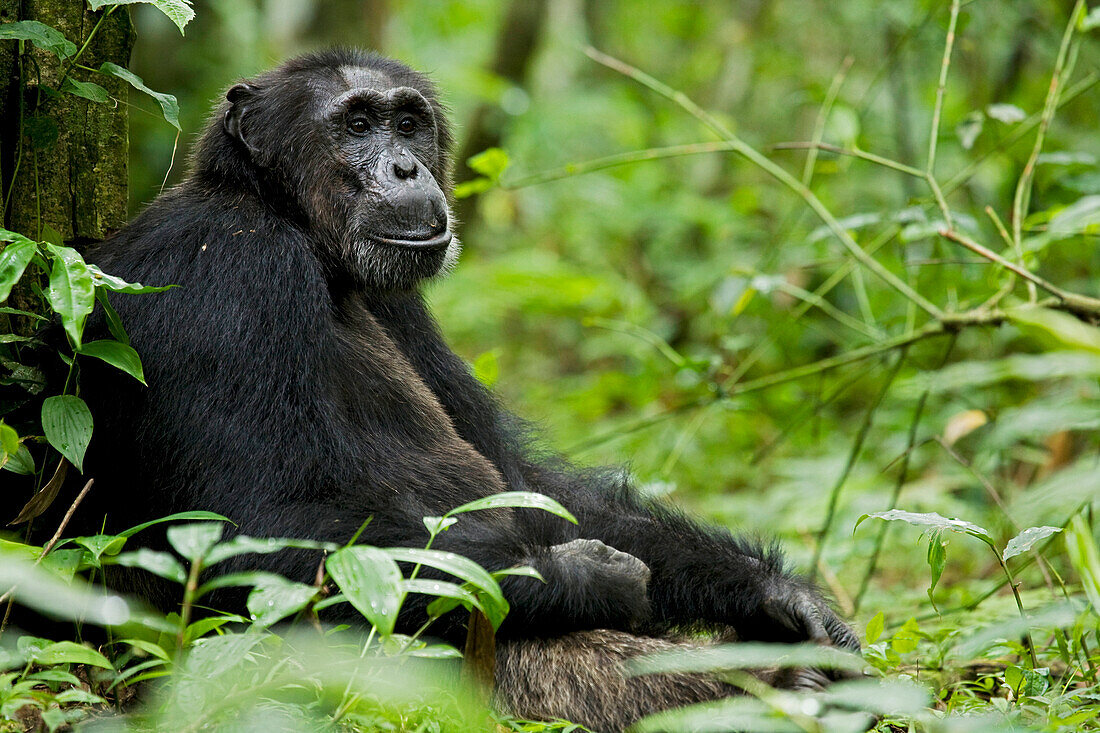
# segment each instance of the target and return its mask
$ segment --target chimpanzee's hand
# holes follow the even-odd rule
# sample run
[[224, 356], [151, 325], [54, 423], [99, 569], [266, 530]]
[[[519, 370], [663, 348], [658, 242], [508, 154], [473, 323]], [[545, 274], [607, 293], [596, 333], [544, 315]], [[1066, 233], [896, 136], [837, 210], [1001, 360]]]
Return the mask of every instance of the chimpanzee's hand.
[[[790, 641], [811, 641], [819, 644], [857, 652], [860, 648], [859, 640], [849, 626], [838, 617], [819, 594], [795, 581], [785, 578], [769, 581], [765, 589], [760, 614], [764, 617], [753, 620], [758, 632], [763, 632], [775, 640]], [[764, 627], [770, 623], [772, 627], [770, 635]]]
[[587, 588], [586, 595], [599, 600], [599, 605], [605, 607], [597, 614], [606, 614], [608, 623], [612, 624], [616, 619], [626, 623], [643, 621], [649, 614], [647, 591], [650, 574], [648, 566], [635, 556], [622, 552], [595, 539], [578, 539], [549, 548], [558, 570], [572, 578], [575, 585]]

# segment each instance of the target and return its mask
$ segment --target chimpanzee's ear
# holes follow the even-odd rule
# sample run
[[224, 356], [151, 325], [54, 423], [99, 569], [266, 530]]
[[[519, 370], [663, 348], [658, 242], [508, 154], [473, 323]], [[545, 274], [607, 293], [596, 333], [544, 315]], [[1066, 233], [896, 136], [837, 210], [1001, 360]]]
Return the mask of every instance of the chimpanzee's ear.
[[245, 139], [242, 127], [242, 120], [249, 111], [256, 98], [259, 88], [247, 83], [241, 83], [233, 86], [226, 92], [226, 99], [231, 103], [223, 118], [223, 127], [228, 134], [242, 143], [250, 153], [256, 154], [257, 150]]

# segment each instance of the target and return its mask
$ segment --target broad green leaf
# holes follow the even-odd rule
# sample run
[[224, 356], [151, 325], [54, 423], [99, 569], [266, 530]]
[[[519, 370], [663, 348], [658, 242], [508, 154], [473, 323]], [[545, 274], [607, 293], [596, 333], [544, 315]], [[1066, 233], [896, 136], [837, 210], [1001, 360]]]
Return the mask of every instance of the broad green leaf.
[[38, 21], [30, 20], [24, 20], [0, 25], [0, 40], [24, 40], [29, 41], [37, 47], [55, 54], [59, 60], [72, 56], [78, 51], [77, 46], [66, 38], [57, 30]]
[[2, 421], [0, 421], [0, 447], [5, 454], [16, 454], [21, 445], [19, 436], [16, 430]]
[[517, 566], [519, 567], [508, 568], [491, 572], [492, 576], [499, 581], [500, 578], [510, 576], [527, 577], [532, 578], [544, 583], [546, 582], [542, 575], [535, 569], [529, 566]]
[[123, 371], [132, 376], [144, 385], [146, 384], [139, 355], [132, 347], [118, 341], [106, 339], [85, 343], [79, 348], [78, 353], [85, 356], [95, 357]]
[[1047, 335], [1057, 342], [1076, 349], [1100, 354], [1100, 328], [1088, 324], [1066, 313], [1036, 306], [1022, 306], [1004, 309], [1010, 320], [1026, 332], [1037, 332]]
[[1044, 382], [1065, 377], [1087, 377], [1094, 378], [1100, 376], [1100, 355], [1089, 351], [1060, 351], [1033, 355], [1017, 355], [985, 361], [973, 361], [959, 362], [940, 370], [921, 374], [916, 377], [899, 382], [898, 396], [918, 397], [925, 392], [940, 394], [961, 390], [972, 389], [1010, 380], [1033, 382]]
[[1041, 695], [1050, 687], [1049, 668], [1035, 669], [1027, 669], [1014, 665], [1009, 665], [1005, 671], [1005, 683], [1013, 692], [1017, 699], [1033, 696]]
[[922, 714], [932, 702], [932, 697], [925, 688], [909, 680], [894, 680], [869, 679], [840, 681], [827, 687], [821, 694], [821, 701], [840, 707], [868, 712], [878, 715], [896, 716], [901, 715], [910, 716]]
[[104, 7], [142, 3], [151, 5], [159, 10], [174, 23], [183, 35], [185, 27], [194, 17], [194, 11], [192, 7], [192, 0], [88, 0], [89, 7], [94, 11]]
[[96, 560], [100, 559], [103, 555], [111, 556], [116, 555], [121, 551], [126, 542], [127, 538], [115, 535], [100, 534], [98, 535], [72, 538], [72, 542], [88, 550]]
[[1010, 614], [976, 631], [967, 628], [959, 629], [964, 632], [959, 636], [955, 656], [966, 659], [974, 658], [995, 643], [1002, 643], [1006, 640], [1019, 640], [1026, 632], [1046, 629], [1063, 628], [1074, 625], [1080, 615], [1080, 603], [1062, 601], [1038, 610], [1029, 610], [1026, 618], [1021, 617], [1014, 609]]
[[576, 524], [576, 518], [558, 502], [544, 495], [533, 492], [513, 491], [495, 494], [464, 504], [449, 511], [445, 516], [449, 517], [454, 515], [472, 511], [499, 508], [536, 508], [541, 509]]
[[87, 266], [92, 276], [93, 284], [98, 288], [105, 288], [111, 291], [132, 294], [157, 293], [165, 291], [178, 286], [174, 285], [158, 286], [148, 286], [141, 283], [130, 283], [117, 276], [104, 273], [97, 265], [91, 264]]
[[227, 522], [232, 523], [229, 519], [219, 514], [207, 511], [199, 510], [193, 510], [173, 514], [143, 523], [130, 528], [119, 533], [119, 536], [130, 537], [152, 526], [162, 523], [175, 521], [194, 520], [210, 520]]
[[123, 553], [108, 559], [106, 563], [143, 569], [158, 576], [182, 585], [186, 582], [187, 576], [186, 572], [178, 560], [169, 553], [142, 548], [135, 551]]
[[175, 525], [168, 528], [166, 533], [169, 544], [183, 557], [193, 563], [202, 560], [221, 538], [224, 528], [223, 524], [215, 522], [208, 522], [182, 525]]
[[341, 549], [329, 556], [325, 567], [347, 599], [377, 630], [381, 636], [391, 635], [405, 594], [402, 575], [396, 563], [387, 551], [371, 546], [354, 546]]
[[[20, 237], [20, 241], [14, 241], [4, 247], [0, 252], [0, 302], [6, 301], [15, 283], [19, 281], [36, 251], [36, 246], [34, 242], [18, 235], [14, 235]], [[5, 230], [0, 230], [5, 234], [10, 235], [14, 234]]]
[[35, 466], [32, 455], [25, 445], [21, 444], [18, 451], [15, 454], [6, 456], [0, 463], [4, 469], [20, 475], [33, 475], [35, 472]]
[[1083, 504], [1100, 499], [1100, 471], [1096, 470], [1095, 457], [1086, 455], [1070, 466], [1062, 469], [1033, 485], [1014, 499], [1011, 505], [1012, 516], [1024, 525], [1064, 524], [1072, 511]]
[[427, 549], [395, 547], [384, 549], [386, 553], [395, 560], [432, 567], [450, 574], [466, 582], [480, 598], [486, 616], [497, 628], [508, 611], [508, 605], [496, 580], [483, 568], [470, 560], [451, 552]]
[[254, 587], [247, 600], [247, 607], [253, 622], [260, 627], [267, 627], [303, 609], [317, 592], [316, 588], [274, 575]]
[[935, 513], [916, 513], [895, 509], [889, 511], [862, 515], [857, 521], [856, 528], [867, 518], [875, 518], [890, 521], [902, 521], [917, 526], [926, 526], [941, 530], [949, 530], [955, 532], [967, 534], [981, 540], [991, 547], [993, 546], [993, 539], [987, 530], [975, 524], [957, 519], [947, 518]]
[[885, 628], [885, 617], [883, 611], [879, 611], [867, 624], [865, 630], [865, 635], [864, 639], [866, 644], [873, 644], [879, 640]]
[[160, 105], [165, 120], [179, 131], [181, 131], [179, 120], [179, 107], [176, 98], [172, 95], [156, 92], [147, 87], [142, 79], [127, 69], [111, 62], [104, 62], [99, 68], [100, 72], [123, 79], [136, 89], [149, 95]]
[[245, 572], [230, 573], [216, 576], [199, 587], [196, 592], [196, 598], [200, 598], [217, 589], [229, 587], [254, 587], [266, 583], [272, 579], [278, 579], [283, 577], [266, 571], [243, 571]]
[[81, 398], [71, 395], [62, 395], [45, 398], [41, 410], [41, 422], [47, 441], [78, 469], [82, 471], [82, 462], [93, 432], [93, 420], [90, 410]]
[[109, 93], [105, 88], [97, 84], [90, 82], [83, 82], [67, 77], [62, 85], [61, 90], [82, 98], [99, 103], [107, 102], [109, 99]]
[[459, 605], [481, 609], [481, 604], [476, 596], [468, 590], [456, 584], [444, 581], [422, 579], [404, 580], [403, 587], [406, 593], [415, 593], [438, 596], [436, 600], [430, 603], [427, 608], [427, 614], [433, 618], [443, 615]]
[[431, 644], [411, 649], [406, 652], [409, 656], [420, 658], [435, 659], [461, 659], [463, 656], [462, 652], [451, 646], [446, 644]]
[[164, 661], [171, 661], [171, 657], [169, 653], [158, 644], [145, 640], [132, 638], [118, 640], [115, 644], [126, 644]]
[[1047, 526], [1026, 528], [1008, 542], [1002, 556], [1004, 561], [1028, 551], [1038, 542], [1063, 530], [1059, 527]]
[[94, 288], [91, 275], [82, 257], [75, 249], [48, 244], [47, 247], [54, 256], [47, 295], [50, 305], [61, 317], [65, 330], [76, 347], [80, 347], [85, 320], [94, 307]]
[[8, 307], [0, 307], [0, 314], [16, 315], [34, 319], [41, 321], [48, 321], [49, 319], [41, 315], [27, 311]]
[[60, 641], [52, 644], [34, 653], [33, 658], [38, 664], [47, 665], [70, 663], [71, 664], [83, 664], [100, 667], [107, 669], [114, 669], [109, 661], [98, 651], [71, 641]]

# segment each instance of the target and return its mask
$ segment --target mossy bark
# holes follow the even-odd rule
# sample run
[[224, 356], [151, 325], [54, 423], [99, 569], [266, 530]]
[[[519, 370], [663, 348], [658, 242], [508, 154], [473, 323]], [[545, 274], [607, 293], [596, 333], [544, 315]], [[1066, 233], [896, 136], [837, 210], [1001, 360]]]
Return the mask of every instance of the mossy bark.
[[[106, 88], [111, 98], [106, 102], [95, 102], [68, 94], [55, 93], [69, 64], [48, 52], [26, 45], [25, 54], [18, 56], [15, 41], [0, 42], [0, 67], [4, 88], [0, 96], [0, 120], [3, 144], [0, 150], [5, 194], [11, 193], [3, 214], [5, 227], [42, 240], [53, 230], [62, 240], [79, 248], [89, 242], [100, 240], [122, 227], [127, 217], [128, 85], [122, 80], [73, 67], [67, 74], [74, 80], [92, 82]], [[0, 0], [0, 20], [36, 20], [57, 29], [80, 49], [106, 11], [90, 12], [84, 3], [67, 0]], [[79, 65], [96, 68], [106, 60], [127, 67], [134, 36], [128, 13], [123, 6], [106, 18], [79, 58]]]

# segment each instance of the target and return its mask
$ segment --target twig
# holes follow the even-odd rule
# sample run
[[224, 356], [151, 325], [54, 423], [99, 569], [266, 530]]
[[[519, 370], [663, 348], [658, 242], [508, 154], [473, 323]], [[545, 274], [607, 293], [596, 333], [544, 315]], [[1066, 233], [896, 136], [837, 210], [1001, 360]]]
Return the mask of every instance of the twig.
[[717, 142], [695, 143], [633, 151], [603, 157], [581, 162], [569, 164], [560, 168], [521, 177], [513, 181], [501, 183], [502, 188], [513, 190], [633, 163], [700, 154], [722, 152], [732, 152], [736, 149], [729, 142]]
[[949, 23], [945, 43], [937, 89], [929, 138], [926, 172], [930, 180], [934, 177], [934, 173], [939, 130], [946, 84], [955, 38], [960, 5], [960, 0], [952, 0]]
[[889, 391], [906, 358], [906, 347], [903, 347], [895, 363], [886, 377], [875, 399], [867, 409], [842, 471], [831, 490], [825, 520], [818, 531], [809, 576], [812, 581], [816, 576], [822, 557], [823, 549], [827, 535], [834, 520], [841, 490], [862, 451], [863, 445], [873, 422], [874, 415]]
[[782, 150], [815, 149], [860, 159], [886, 167], [916, 178], [925, 179], [925, 173], [911, 166], [857, 148], [849, 149], [822, 142], [796, 142], [775, 143], [768, 148], [772, 150]]
[[[34, 567], [38, 566], [58, 542], [76, 510], [92, 487], [95, 479], [89, 479], [72, 503], [62, 519], [56, 531], [33, 563]], [[3, 619], [0, 623], [0, 635], [7, 624], [16, 587], [14, 586], [0, 596], [0, 604], [7, 602], [8, 606]]]
[[991, 261], [996, 263], [1052, 294], [1072, 310], [1092, 314], [1100, 314], [1100, 300], [1061, 289], [1057, 286], [1023, 267], [1006, 259], [1000, 255], [979, 244], [963, 234], [954, 230], [944, 229], [938, 233], [947, 239], [953, 241]]
[[1067, 77], [1072, 70], [1072, 63], [1066, 69], [1066, 60], [1070, 44], [1077, 21], [1085, 9], [1085, 0], [1077, 0], [1065, 29], [1055, 64], [1048, 91], [1034, 146], [1015, 189], [1012, 212], [1012, 231], [1016, 252], [1022, 251], [1022, 222], [1028, 211], [1034, 172], [1045, 138], [1046, 133], [1056, 110], [1063, 80], [1063, 68]]
[[[843, 61], [840, 68], [835, 75], [827, 91], [815, 123], [812, 138], [814, 143], [820, 144], [823, 138], [827, 120], [841, 88], [854, 61], [854, 57], [848, 54]], [[817, 147], [810, 147], [803, 169], [801, 181], [804, 185], [809, 186], [812, 180], [817, 158]]]
[[839, 223], [825, 205], [804, 185], [785, 170], [743, 141], [728, 128], [682, 93], [671, 88], [642, 71], [619, 60], [588, 47], [585, 52], [593, 60], [634, 80], [677, 104], [730, 144], [733, 151], [750, 161], [802, 198], [825, 224], [852, 256], [894, 289], [936, 319], [945, 315], [940, 308], [926, 299], [878, 261], [868, 255]]

